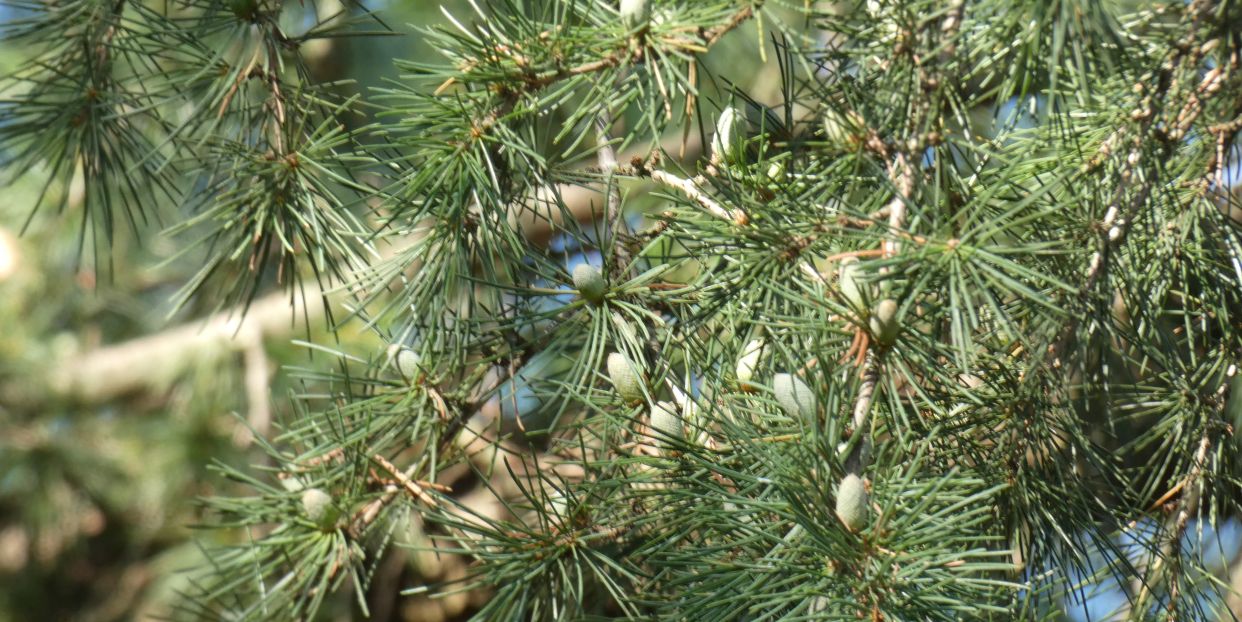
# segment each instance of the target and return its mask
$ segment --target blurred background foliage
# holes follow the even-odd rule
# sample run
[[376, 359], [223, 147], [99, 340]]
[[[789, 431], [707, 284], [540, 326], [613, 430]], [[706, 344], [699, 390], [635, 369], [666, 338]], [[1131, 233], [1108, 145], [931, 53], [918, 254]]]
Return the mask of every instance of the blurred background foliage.
[[[65, 211], [32, 209], [48, 180], [46, 170], [23, 170], [0, 199], [0, 325], [7, 327], [0, 334], [0, 620], [127, 620], [169, 615], [186, 578], [178, 572], [203, 562], [190, 527], [198, 520], [197, 497], [219, 493], [224, 481], [209, 468], [214, 461], [242, 465], [258, 458], [247, 425], [253, 409], [272, 408], [275, 421], [287, 416], [292, 380], [280, 369], [287, 364], [323, 365], [291, 341], [294, 337], [314, 342], [329, 339], [323, 321], [293, 324], [287, 312], [278, 319], [288, 327], [264, 336], [258, 359], [223, 340], [182, 340], [184, 352], [159, 352], [169, 373], [147, 378], [136, 389], [98, 401], [56, 397], [44, 387], [84, 354], [185, 326], [197, 331], [217, 304], [208, 297], [193, 298], [174, 313], [173, 297], [201, 267], [203, 252], [181, 254], [186, 241], [153, 226], [138, 232], [118, 227], [107, 264], [97, 264], [80, 238], [82, 188], [55, 182], [47, 189], [53, 204], [66, 197]], [[310, 55], [321, 77], [348, 76], [357, 82], [340, 87], [343, 95], [376, 85], [396, 74], [391, 59], [428, 53], [419, 37], [409, 36], [404, 23], [442, 20], [438, 2], [406, 1], [385, 8], [385, 16], [402, 36], [319, 40]], [[0, 40], [0, 74], [10, 73], [30, 53], [27, 47]], [[369, 351], [378, 343], [373, 333], [339, 333], [343, 348]], [[259, 374], [266, 385], [262, 406], [251, 403], [245, 387], [247, 374]], [[20, 13], [14, 6], [0, 6], [0, 25]], [[315, 7], [291, 3], [291, 20]], [[281, 290], [269, 282], [260, 296]]]

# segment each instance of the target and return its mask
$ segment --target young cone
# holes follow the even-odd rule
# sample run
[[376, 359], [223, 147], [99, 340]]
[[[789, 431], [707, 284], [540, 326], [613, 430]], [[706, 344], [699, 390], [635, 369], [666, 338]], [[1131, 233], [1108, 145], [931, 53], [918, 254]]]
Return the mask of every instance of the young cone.
[[555, 491], [548, 495], [547, 502], [548, 502], [547, 509], [551, 515], [558, 517], [561, 522], [568, 521], [574, 518], [579, 508], [565, 493], [559, 491]]
[[412, 382], [416, 380], [420, 374], [420, 370], [421, 356], [412, 350], [403, 347], [399, 349], [394, 357], [394, 364], [399, 374], [408, 381]]
[[879, 344], [886, 345], [892, 345], [900, 332], [900, 325], [897, 318], [898, 304], [894, 299], [885, 299], [876, 305], [870, 319], [871, 334]]
[[301, 496], [301, 505], [306, 516], [323, 530], [334, 528], [336, 522], [339, 517], [339, 513], [334, 505], [331, 495], [319, 488], [309, 488]]
[[772, 387], [777, 401], [788, 416], [802, 419], [809, 424], [814, 424], [816, 420], [817, 406], [816, 396], [808, 385], [795, 375], [787, 373], [778, 373], [773, 376]]
[[836, 514], [843, 524], [852, 532], [857, 532], [865, 526], [868, 520], [869, 510], [869, 498], [864, 481], [857, 475], [852, 473], [846, 475], [839, 484], [836, 501]]
[[602, 301], [607, 290], [607, 283], [602, 271], [598, 268], [586, 263], [580, 263], [573, 270], [572, 277], [574, 286], [583, 298], [594, 303]]
[[776, 182], [783, 180], [785, 173], [785, 164], [783, 160], [776, 160], [771, 163], [766, 171], [766, 175], [769, 181]]
[[833, 148], [843, 151], [848, 151], [854, 149], [860, 141], [860, 136], [864, 122], [854, 110], [844, 114], [830, 107], [825, 113], [824, 122], [825, 137]]
[[683, 437], [692, 443], [701, 444], [705, 442], [706, 434], [700, 405], [695, 401], [688, 398], [683, 408], [681, 420], [683, 429]]
[[651, 12], [648, 0], [621, 0], [620, 7], [620, 14], [622, 22], [627, 28], [632, 30], [647, 25], [651, 17]]
[[684, 424], [675, 404], [665, 401], [657, 402], [651, 409], [649, 425], [654, 442], [658, 447], [666, 449], [671, 446], [674, 439], [681, 440], [684, 436]]
[[855, 257], [846, 257], [840, 261], [838, 272], [838, 286], [843, 300], [855, 311], [863, 312], [867, 309], [865, 293], [863, 289], [863, 285], [860, 281], [862, 270], [859, 260]]
[[634, 404], [639, 403], [644, 399], [643, 386], [645, 378], [627, 356], [619, 352], [609, 353], [606, 362], [607, 370], [610, 380], [618, 394], [627, 404]]
[[717, 121], [711, 145], [712, 155], [712, 161], [719, 163], [737, 162], [741, 154], [737, 142], [740, 138], [737, 133], [738, 117], [736, 110], [731, 106], [723, 110]]
[[758, 366], [764, 346], [764, 341], [761, 339], [754, 339], [749, 342], [744, 349], [736, 365], [736, 376], [740, 387], [745, 390], [752, 390], [754, 386], [750, 383], [754, 376], [755, 371]]

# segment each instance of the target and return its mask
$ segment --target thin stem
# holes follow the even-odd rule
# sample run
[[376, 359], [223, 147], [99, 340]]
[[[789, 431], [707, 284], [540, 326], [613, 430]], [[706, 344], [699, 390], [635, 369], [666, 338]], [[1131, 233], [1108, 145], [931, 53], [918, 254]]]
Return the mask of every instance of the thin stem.
[[[1132, 188], [1131, 180], [1145, 158], [1144, 147], [1154, 141], [1157, 147], [1150, 157], [1156, 159], [1163, 158], [1173, 146], [1180, 144], [1178, 139], [1202, 113], [1205, 99], [1221, 90], [1222, 76], [1218, 68], [1208, 72], [1201, 80], [1192, 97], [1173, 115], [1164, 106], [1166, 97], [1175, 92], [1179, 72], [1195, 71], [1201, 62], [1207, 46], [1200, 46], [1196, 39], [1199, 23], [1212, 14], [1216, 4], [1209, 0], [1197, 0], [1190, 5], [1192, 15], [1187, 44], [1175, 48], [1166, 62], [1162, 63], [1154, 86], [1141, 81], [1134, 86], [1135, 90], [1148, 93], [1130, 117], [1139, 125], [1130, 133], [1124, 126], [1115, 132], [1101, 145], [1100, 154], [1085, 166], [1087, 170], [1095, 168], [1115, 150], [1128, 133], [1132, 134], [1131, 145], [1117, 172], [1118, 185], [1099, 228], [1097, 248], [1088, 261], [1082, 284], [1074, 297], [1081, 303], [1088, 301], [1099, 282], [1107, 276], [1109, 257], [1123, 245], [1135, 214], [1147, 201], [1158, 181], [1154, 174], [1144, 175], [1137, 188]], [[1041, 368], [1045, 361], [1051, 361], [1054, 368], [1062, 366], [1062, 359], [1072, 342], [1075, 331], [1086, 314], [1076, 313], [1068, 317], [1059, 335], [1032, 368]], [[1171, 128], [1164, 136], [1155, 137], [1156, 128], [1163, 126]], [[1132, 190], [1127, 201], [1127, 190]]]
[[715, 217], [741, 225], [746, 225], [749, 221], [748, 215], [740, 209], [729, 209], [714, 200], [691, 179], [683, 178], [659, 169], [654, 169], [645, 171], [652, 181], [673, 189], [677, 190], [698, 204]]
[[617, 155], [611, 143], [611, 128], [613, 121], [611, 112], [605, 109], [596, 120], [598, 140], [597, 160], [600, 170], [605, 176], [605, 189], [607, 208], [602, 224], [602, 243], [609, 245], [612, 256], [611, 276], [622, 279], [630, 267], [630, 257], [624, 243], [628, 228], [623, 217], [622, 203], [620, 190], [615, 180], [615, 174], [618, 167]]
[[[907, 137], [898, 143], [886, 168], [895, 190], [894, 196], [884, 209], [888, 212], [888, 236], [882, 244], [882, 256], [888, 258], [896, 256], [901, 250], [900, 240], [909, 235], [905, 231], [908, 206], [915, 192], [917, 172], [912, 162], [916, 161], [924, 147], [925, 140], [920, 131], [925, 119], [936, 119], [938, 115], [930, 99], [924, 99], [914, 103], [913, 112], [907, 126]], [[875, 392], [882, 370], [882, 360], [872, 351], [868, 351], [863, 361], [863, 378], [853, 410], [851, 444], [853, 448], [845, 462], [846, 472], [860, 475], [867, 465], [865, 447], [869, 441], [869, 416]], [[961, 24], [965, 5], [964, 0], [957, 0], [941, 24], [940, 33], [945, 44], [939, 60], [942, 65], [952, 61], [953, 41]], [[947, 84], [945, 76], [933, 76], [922, 75], [923, 84]], [[931, 97], [935, 92], [928, 91], [923, 98]]]
[[700, 32], [700, 37], [705, 43], [709, 47], [718, 42], [722, 37], [730, 32], [755, 15], [755, 9], [762, 8], [763, 0], [757, 0], [752, 6], [748, 6], [733, 14], [731, 18], [724, 24], [713, 29], [705, 30]]

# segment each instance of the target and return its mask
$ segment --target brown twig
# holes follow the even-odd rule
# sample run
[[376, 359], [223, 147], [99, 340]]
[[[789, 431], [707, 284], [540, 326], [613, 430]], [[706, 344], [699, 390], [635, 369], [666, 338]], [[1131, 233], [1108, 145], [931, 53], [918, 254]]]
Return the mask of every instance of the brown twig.
[[[1200, 22], [1210, 15], [1216, 4], [1210, 0], [1196, 0], [1190, 4], [1191, 19], [1189, 41], [1175, 48], [1157, 73], [1154, 86], [1141, 81], [1135, 85], [1135, 91], [1147, 93], [1130, 117], [1137, 127], [1117, 129], [1102, 145], [1097, 156], [1087, 163], [1086, 170], [1093, 169], [1114, 153], [1127, 135], [1132, 136], [1129, 150], [1121, 161], [1117, 174], [1118, 183], [1109, 206], [1099, 226], [1100, 233], [1096, 249], [1088, 261], [1082, 284], [1075, 296], [1080, 303], [1089, 300], [1097, 285], [1107, 274], [1109, 256], [1120, 248], [1124, 242], [1135, 213], [1144, 205], [1156, 185], [1156, 175], [1145, 175], [1135, 189], [1130, 181], [1144, 160], [1144, 148], [1153, 136], [1161, 118], [1170, 116], [1163, 108], [1164, 98], [1175, 91], [1179, 70], [1195, 70], [1208, 50], [1198, 45], [1196, 39]], [[1221, 74], [1214, 70], [1203, 77], [1186, 104], [1163, 122], [1172, 129], [1158, 141], [1157, 158], [1178, 143], [1178, 139], [1202, 112], [1205, 99], [1221, 90]], [[1051, 361], [1054, 368], [1061, 367], [1062, 358], [1072, 342], [1075, 330], [1085, 314], [1071, 314], [1064, 324], [1058, 336], [1048, 347], [1034, 367], [1041, 367], [1044, 360]]]
[[[905, 231], [908, 207], [915, 193], [917, 172], [914, 164], [922, 151], [925, 139], [920, 132], [925, 119], [936, 119], [931, 100], [923, 99], [915, 103], [912, 115], [907, 124], [907, 136], [892, 149], [892, 158], [886, 161], [886, 170], [895, 191], [893, 197], [885, 207], [888, 219], [888, 236], [882, 243], [880, 255], [887, 258], [897, 255], [901, 249], [900, 240], [910, 237]], [[864, 452], [870, 409], [881, 372], [881, 363], [877, 355], [866, 347], [866, 334], [856, 335], [856, 340], [863, 343], [856, 354], [861, 363], [862, 380], [852, 413], [852, 429], [854, 434], [864, 435], [860, 440], [851, 439], [852, 450], [845, 462], [846, 472], [860, 474], [866, 466]], [[942, 65], [949, 64], [954, 48], [953, 41], [962, 22], [965, 4], [964, 0], [956, 0], [941, 25], [940, 35], [945, 44], [939, 59]], [[944, 84], [948, 81], [942, 76], [930, 76], [922, 63], [918, 66], [924, 84]], [[867, 142], [884, 146], [883, 141], [873, 134]], [[866, 327], [858, 326], [857, 333], [865, 333]], [[934, 90], [928, 89], [924, 93], [931, 94]]]
[[845, 469], [847, 473], [860, 474], [866, 466], [863, 462], [865, 457], [864, 446], [868, 441], [869, 417], [875, 390], [878, 383], [880, 372], [875, 353], [871, 352], [866, 355], [866, 361], [863, 367], [863, 379], [851, 413], [850, 442], [852, 449], [845, 460]]
[[613, 53], [601, 59], [584, 63], [579, 65], [543, 74], [526, 81], [527, 86], [537, 89], [545, 87], [567, 78], [595, 73], [603, 70], [621, 65], [623, 61], [627, 61], [631, 57], [621, 53]]
[[378, 464], [386, 471], [396, 479], [398, 484], [412, 495], [431, 507], [438, 507], [438, 502], [432, 497], [408, 474], [403, 472], [381, 455], [377, 453], [372, 456], [372, 460]]
[[699, 34], [700, 39], [704, 42], [705, 46], [710, 47], [714, 45], [724, 36], [754, 16], [755, 8], [762, 8], [763, 0], [758, 0], [751, 6], [745, 7], [732, 15], [726, 23], [711, 29], [701, 30]]
[[749, 223], [749, 216], [741, 209], [728, 209], [717, 202], [705, 192], [691, 179], [683, 178], [659, 169], [649, 170], [643, 170], [652, 181], [677, 190], [704, 208], [707, 212], [716, 217], [733, 223], [742, 226]]
[[597, 161], [600, 169], [604, 176], [607, 210], [603, 220], [602, 239], [611, 245], [611, 275], [615, 278], [622, 278], [629, 270], [630, 258], [624, 242], [628, 229], [623, 216], [621, 193], [614, 176], [618, 168], [617, 154], [611, 143], [611, 135], [612, 117], [610, 111], [604, 110], [596, 121], [599, 146], [597, 153]]

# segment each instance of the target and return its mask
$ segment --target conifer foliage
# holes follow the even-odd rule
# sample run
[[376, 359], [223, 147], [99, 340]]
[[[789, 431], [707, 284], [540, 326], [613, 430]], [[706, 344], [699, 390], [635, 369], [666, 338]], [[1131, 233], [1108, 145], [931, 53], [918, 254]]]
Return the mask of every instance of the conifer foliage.
[[[330, 599], [353, 598], [364, 612], [378, 563], [391, 547], [428, 547], [407, 537], [411, 523], [426, 529], [437, 553], [470, 559], [468, 577], [444, 584], [399, 586], [411, 594], [485, 591], [477, 619], [882, 620], [1055, 619], [1097, 584], [1121, 591], [1120, 619], [1226, 619], [1229, 587], [1207, 553], [1214, 534], [1241, 516], [1235, 419], [1242, 416], [1242, 208], [1235, 193], [1242, 125], [1242, 5], [1239, 1], [1009, 0], [475, 0], [446, 11], [447, 25], [419, 30], [437, 56], [394, 60], [399, 77], [350, 99], [308, 71], [300, 55], [310, 40], [388, 31], [383, 15], [351, 1], [342, 15], [291, 35], [280, 0], [71, 0], [19, 3], [28, 17], [4, 26], [3, 36], [37, 46], [32, 61], [12, 74], [0, 112], [0, 139], [11, 173], [36, 166], [86, 184], [82, 229], [102, 254], [114, 228], [163, 226], [200, 243], [207, 262], [181, 295], [243, 304], [274, 280], [299, 293], [326, 291], [338, 327], [377, 332], [392, 347], [363, 357], [320, 343], [317, 355], [338, 357], [333, 373], [309, 373], [262, 467], [219, 467], [242, 486], [236, 496], [207, 499], [209, 566], [197, 569], [181, 613], [191, 619], [308, 620]], [[748, 92], [725, 53], [761, 61], [778, 88]]]

